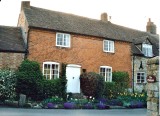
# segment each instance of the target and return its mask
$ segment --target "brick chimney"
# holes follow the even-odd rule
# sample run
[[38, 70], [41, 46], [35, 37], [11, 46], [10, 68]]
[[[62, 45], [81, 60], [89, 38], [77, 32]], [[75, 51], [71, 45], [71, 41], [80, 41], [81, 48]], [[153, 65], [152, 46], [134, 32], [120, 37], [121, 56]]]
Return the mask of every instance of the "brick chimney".
[[148, 23], [147, 21], [146, 31], [152, 34], [156, 34], [156, 25], [152, 22], [151, 21], [150, 17]]
[[21, 4], [21, 10], [23, 10], [25, 8], [30, 8], [30, 1], [22, 1]]
[[101, 16], [101, 21], [106, 22], [108, 22], [108, 17], [107, 13], [102, 13]]

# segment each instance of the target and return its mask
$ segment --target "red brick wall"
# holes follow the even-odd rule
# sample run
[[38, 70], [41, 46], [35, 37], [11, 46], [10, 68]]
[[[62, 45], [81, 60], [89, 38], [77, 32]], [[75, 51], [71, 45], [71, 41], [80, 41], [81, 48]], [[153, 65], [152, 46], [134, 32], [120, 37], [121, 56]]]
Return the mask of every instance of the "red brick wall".
[[47, 31], [35, 29], [30, 29], [29, 36], [29, 52], [28, 57], [30, 60], [34, 60], [39, 62], [42, 67], [43, 62], [46, 61], [50, 61], [62, 63], [73, 64], [81, 65], [83, 69], [87, 69], [87, 72], [93, 71], [95, 72], [99, 72], [99, 67], [102, 66], [111, 66], [114, 72], [115, 71], [125, 71], [129, 72], [131, 78], [131, 56], [130, 43], [118, 41], [115, 42], [115, 53], [107, 53], [103, 52], [103, 39], [94, 37], [71, 34], [71, 48], [62, 48], [56, 47], [56, 33], [52, 31]]
[[5, 53], [1, 52], [0, 55], [0, 69], [3, 68], [7, 68], [15, 70], [19, 67], [21, 63], [24, 59], [24, 53]]

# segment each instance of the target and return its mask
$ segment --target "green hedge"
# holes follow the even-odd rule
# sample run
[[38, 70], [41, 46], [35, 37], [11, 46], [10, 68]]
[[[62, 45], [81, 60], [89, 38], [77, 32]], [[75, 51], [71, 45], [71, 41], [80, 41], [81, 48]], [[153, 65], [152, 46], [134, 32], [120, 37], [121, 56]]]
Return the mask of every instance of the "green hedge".
[[16, 85], [16, 89], [17, 95], [22, 94], [24, 94], [28, 97], [26, 98], [30, 98], [33, 100], [42, 100], [47, 98], [51, 98], [53, 96], [59, 96], [63, 98], [64, 99], [66, 99], [66, 82], [67, 84], [65, 73], [65, 68], [66, 68], [64, 64], [62, 65], [63, 69], [62, 70], [62, 74], [60, 78], [59, 79], [51, 80], [45, 80], [45, 79], [42, 74], [40, 69], [40, 65], [37, 62], [28, 60], [24, 60], [20, 66], [17, 72], [16, 73], [17, 80]]
[[116, 83], [116, 88], [121, 92], [122, 92], [127, 88], [129, 87], [129, 79], [130, 81], [128, 72], [116, 71], [117, 72], [113, 72], [112, 75], [112, 81]]
[[116, 95], [116, 91], [115, 88], [116, 90], [115, 85], [116, 85], [115, 82], [105, 82], [104, 86], [104, 90], [103, 94], [105, 97], [106, 98], [110, 99], [115, 98], [117, 94]]
[[103, 95], [107, 98], [110, 99], [117, 98], [120, 92], [121, 93], [122, 93], [126, 91], [127, 88], [128, 90], [129, 84], [129, 74], [127, 72], [117, 71], [118, 72], [113, 72], [112, 75], [112, 82], [105, 82], [104, 91]]
[[34, 61], [24, 60], [21, 64], [16, 73], [17, 79], [16, 87], [16, 91], [19, 96], [19, 94], [23, 94], [27, 95], [27, 98], [30, 98], [34, 100], [41, 100], [43, 95], [43, 83], [42, 85], [43, 80], [43, 76], [40, 69], [40, 65], [36, 62]]
[[59, 96], [61, 91], [61, 87], [60, 89], [61, 85], [61, 83], [60, 79], [57, 79], [53, 80], [43, 80], [43, 95], [45, 96], [43, 96], [46, 100], [46, 98], [50, 98], [54, 96]]

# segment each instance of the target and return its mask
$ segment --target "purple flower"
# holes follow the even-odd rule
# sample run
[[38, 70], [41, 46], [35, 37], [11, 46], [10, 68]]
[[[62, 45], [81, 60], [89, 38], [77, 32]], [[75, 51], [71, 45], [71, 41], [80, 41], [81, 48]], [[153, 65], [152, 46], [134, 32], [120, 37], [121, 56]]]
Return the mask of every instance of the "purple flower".
[[107, 106], [103, 103], [101, 102], [97, 104], [97, 108], [100, 109], [105, 109], [106, 107]]
[[93, 109], [95, 107], [90, 103], [88, 103], [84, 105], [83, 108], [88, 109]]
[[76, 108], [76, 107], [75, 103], [71, 102], [67, 102], [65, 103], [64, 104], [64, 108], [67, 109], [72, 109]]
[[99, 102], [105, 103], [103, 104], [107, 103], [107, 99], [103, 98], [101, 98], [100, 97]]
[[47, 106], [49, 109], [53, 109], [54, 108], [54, 104], [52, 103], [48, 103]]

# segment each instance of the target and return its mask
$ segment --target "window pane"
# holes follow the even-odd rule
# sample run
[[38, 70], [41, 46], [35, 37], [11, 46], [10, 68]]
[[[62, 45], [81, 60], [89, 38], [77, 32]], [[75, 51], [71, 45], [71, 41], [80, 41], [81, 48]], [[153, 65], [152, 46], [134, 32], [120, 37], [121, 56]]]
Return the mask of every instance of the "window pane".
[[54, 79], [54, 77], [58, 78], [59, 74], [58, 69], [59, 69], [59, 65], [57, 64], [53, 64], [49, 63], [51, 64], [44, 64], [44, 68], [43, 66], [44, 70], [43, 68], [44, 72], [43, 74], [46, 78], [47, 79]]
[[58, 35], [57, 33], [57, 45], [59, 45], [63, 47], [69, 47], [70, 43], [69, 45], [70, 39], [70, 35], [68, 34], [59, 33]]
[[105, 77], [105, 81], [111, 82], [112, 80], [112, 73], [111, 68], [106, 68], [108, 67], [104, 68], [100, 68], [100, 75], [104, 76]]
[[146, 44], [142, 44], [142, 51], [145, 56], [147, 56], [152, 57], [153, 55], [152, 45]]
[[144, 83], [145, 81], [145, 73], [144, 72], [140, 72], [138, 73], [137, 74], [137, 83]]
[[104, 40], [104, 44], [103, 42], [104, 46], [104, 48], [103, 49], [107, 52], [114, 52], [114, 41], [106, 40]]

